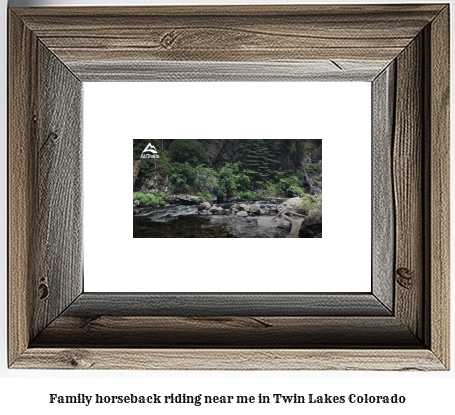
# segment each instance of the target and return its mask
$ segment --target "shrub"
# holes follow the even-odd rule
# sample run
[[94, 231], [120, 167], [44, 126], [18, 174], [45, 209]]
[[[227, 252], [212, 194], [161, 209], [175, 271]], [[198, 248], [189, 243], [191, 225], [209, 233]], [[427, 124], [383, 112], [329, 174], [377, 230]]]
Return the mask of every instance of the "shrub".
[[297, 194], [295, 195], [301, 196], [305, 194], [304, 190], [297, 186], [293, 185], [291, 185], [288, 189], [288, 193], [293, 194]]
[[228, 162], [224, 167], [221, 168], [217, 174], [217, 178], [218, 180], [215, 187], [219, 195], [225, 195], [229, 198], [232, 195], [233, 191], [237, 189], [237, 184], [235, 175], [234, 170]]
[[183, 163], [174, 163], [172, 167], [172, 173], [169, 179], [175, 184], [183, 188], [189, 188], [189, 183], [191, 180], [191, 176], [194, 175], [194, 168], [187, 162]]
[[293, 175], [282, 178], [280, 178], [279, 185], [279, 186], [285, 195], [290, 196], [294, 194], [300, 195], [304, 193], [304, 190], [300, 187], [301, 185], [300, 181], [298, 177], [294, 175]]
[[163, 205], [163, 207], [166, 203], [159, 193], [157, 194], [153, 194], [148, 190], [142, 190], [144, 191], [137, 192], [133, 192], [133, 201], [135, 200], [139, 200], [141, 206], [154, 206]]
[[281, 195], [284, 195], [284, 193], [278, 185], [274, 183], [267, 182], [262, 191], [263, 196], [278, 197]]
[[322, 194], [320, 195], [314, 195], [304, 194], [302, 195], [301, 196], [302, 200], [300, 204], [300, 207], [304, 209], [306, 214], [315, 207], [318, 202], [322, 200]]
[[320, 164], [318, 163], [311, 163], [303, 170], [308, 173], [309, 173], [318, 171], [320, 168]]
[[183, 163], [174, 163], [172, 167], [172, 172], [170, 179], [172, 182], [186, 191], [193, 187], [197, 191], [207, 193], [207, 190], [213, 189], [214, 183], [214, 171], [210, 168], [204, 167], [201, 165], [194, 167], [187, 162]]
[[232, 196], [235, 191], [239, 192], [244, 191], [250, 189], [251, 183], [249, 176], [244, 172], [240, 172], [241, 163], [226, 163], [224, 167], [223, 167], [215, 174], [218, 180], [215, 184], [215, 188], [219, 195], [223, 196], [225, 194], [228, 199]]
[[209, 193], [197, 192], [195, 195], [205, 200], [206, 201], [211, 203], [212, 201], [212, 195]]
[[237, 200], [256, 200], [257, 198], [256, 194], [250, 191], [245, 191], [241, 192], [238, 192], [234, 195]]

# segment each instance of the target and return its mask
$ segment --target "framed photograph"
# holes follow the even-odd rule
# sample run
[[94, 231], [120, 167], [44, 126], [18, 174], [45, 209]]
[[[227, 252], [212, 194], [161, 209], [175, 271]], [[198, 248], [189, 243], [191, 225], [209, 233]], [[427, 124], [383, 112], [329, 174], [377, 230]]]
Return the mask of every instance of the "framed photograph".
[[[449, 370], [449, 341], [449, 4], [402, 5], [349, 5], [13, 8], [9, 10], [9, 305], [9, 368], [39, 369], [386, 370]], [[343, 88], [346, 97], [360, 84], [368, 102], [354, 107], [355, 100], [333, 101], [322, 88]], [[325, 225], [322, 238], [322, 153], [325, 161]], [[145, 290], [137, 290], [133, 279], [139, 274], [150, 283]], [[345, 169], [329, 172], [335, 158], [344, 160]], [[130, 112], [134, 118], [119, 125], [119, 114]], [[94, 276], [104, 278], [100, 290], [88, 280]], [[131, 149], [133, 153], [133, 203], [131, 207]], [[318, 87], [314, 96], [307, 95], [303, 87]], [[354, 141], [354, 132], [361, 124], [367, 126]], [[142, 119], [147, 126], [143, 133], [135, 129]], [[361, 157], [348, 159], [362, 145]], [[206, 257], [218, 264], [208, 268]], [[287, 99], [284, 90], [300, 99]]]

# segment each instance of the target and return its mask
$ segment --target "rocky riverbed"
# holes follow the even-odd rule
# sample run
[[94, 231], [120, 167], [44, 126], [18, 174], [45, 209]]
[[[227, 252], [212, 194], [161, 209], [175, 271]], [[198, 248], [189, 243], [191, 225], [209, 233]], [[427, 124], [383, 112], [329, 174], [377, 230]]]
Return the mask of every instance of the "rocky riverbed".
[[247, 238], [282, 238], [288, 236], [292, 225], [280, 216], [276, 218], [279, 211], [284, 208], [294, 212], [305, 217], [286, 213], [299, 227], [299, 238], [322, 238], [322, 201], [318, 202], [316, 206], [310, 211], [304, 209], [301, 201], [298, 197], [285, 200], [271, 200], [230, 202], [213, 204], [195, 196], [183, 195], [176, 195], [167, 198], [167, 206], [147, 207], [142, 208], [135, 203], [133, 207], [133, 234], [135, 238], [185, 237], [212, 238], [234, 238], [238, 237]]
[[[215, 237], [234, 238], [238, 237], [247, 238], [284, 238], [289, 234], [290, 224], [285, 220], [279, 217], [272, 222], [272, 218], [278, 213], [276, 201], [263, 201], [252, 202], [211, 204], [207, 202], [202, 202], [197, 205], [177, 204], [164, 207], [154, 207], [137, 209], [133, 218], [133, 233], [136, 238], [159, 237], [200, 237], [211, 238]], [[300, 224], [304, 220], [300, 217], [293, 217]]]

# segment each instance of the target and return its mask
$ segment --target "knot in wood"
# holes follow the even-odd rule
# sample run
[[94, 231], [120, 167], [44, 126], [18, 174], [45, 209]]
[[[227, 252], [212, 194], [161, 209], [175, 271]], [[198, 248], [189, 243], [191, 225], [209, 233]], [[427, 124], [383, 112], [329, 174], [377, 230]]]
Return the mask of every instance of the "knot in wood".
[[398, 284], [402, 287], [406, 289], [410, 289], [413, 285], [414, 279], [414, 274], [409, 269], [402, 267], [403, 268], [398, 268], [396, 272], [396, 280]]
[[60, 358], [65, 365], [67, 367], [81, 369], [87, 369], [91, 368], [94, 364], [89, 354], [80, 350], [65, 351], [62, 353]]
[[47, 299], [49, 295], [49, 288], [46, 282], [41, 282], [38, 287], [38, 291], [39, 297], [43, 301]]
[[166, 49], [170, 49], [175, 41], [177, 37], [177, 34], [174, 32], [169, 32], [164, 35], [160, 41], [161, 48], [162, 47]]
[[57, 142], [59, 138], [59, 135], [55, 132], [51, 132], [48, 137], [52, 142]]

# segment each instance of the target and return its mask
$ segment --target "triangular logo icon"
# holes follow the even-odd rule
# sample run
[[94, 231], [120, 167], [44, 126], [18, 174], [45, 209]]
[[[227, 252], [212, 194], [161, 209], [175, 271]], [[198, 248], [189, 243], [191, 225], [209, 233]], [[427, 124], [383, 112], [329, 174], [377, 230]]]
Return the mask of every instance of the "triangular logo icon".
[[149, 143], [145, 149], [144, 148], [143, 153], [147, 152], [151, 152], [152, 153], [157, 154], [156, 148], [150, 143]]

